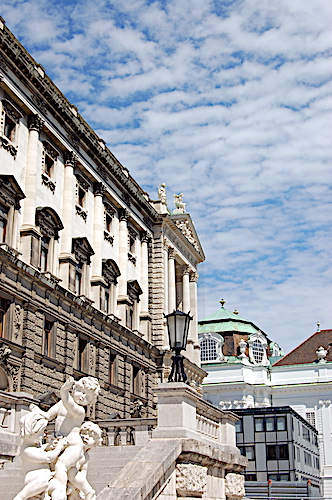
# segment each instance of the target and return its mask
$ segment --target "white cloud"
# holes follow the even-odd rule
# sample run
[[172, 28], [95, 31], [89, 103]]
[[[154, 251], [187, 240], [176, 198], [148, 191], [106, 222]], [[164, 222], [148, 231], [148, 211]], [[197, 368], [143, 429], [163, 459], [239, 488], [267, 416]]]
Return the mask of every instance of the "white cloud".
[[200, 269], [201, 279], [199, 292], [201, 317], [217, 309], [223, 295], [230, 309], [237, 308], [241, 314], [254, 322], [288, 350], [314, 331], [317, 319], [323, 328], [332, 328], [329, 298], [331, 294], [331, 149], [330, 130], [332, 99], [331, 40], [330, 24], [332, 4], [323, 0], [248, 0], [216, 3], [203, 0], [170, 0], [166, 2], [134, 0], [52, 2], [48, 0], [4, 0], [2, 14], [8, 25], [92, 125], [134, 177], [155, 199], [158, 182], [167, 182], [170, 208], [173, 203], [173, 192], [183, 192], [200, 237], [207, 259]]

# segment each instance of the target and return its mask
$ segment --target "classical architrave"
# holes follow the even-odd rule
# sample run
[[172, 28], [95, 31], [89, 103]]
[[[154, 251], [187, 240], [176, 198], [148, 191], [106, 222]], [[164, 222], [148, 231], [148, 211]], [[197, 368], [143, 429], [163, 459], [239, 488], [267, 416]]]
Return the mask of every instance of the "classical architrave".
[[59, 231], [63, 229], [63, 225], [60, 218], [56, 212], [50, 207], [37, 207], [36, 212], [36, 226], [38, 226], [40, 231], [42, 235], [57, 240], [59, 236]]

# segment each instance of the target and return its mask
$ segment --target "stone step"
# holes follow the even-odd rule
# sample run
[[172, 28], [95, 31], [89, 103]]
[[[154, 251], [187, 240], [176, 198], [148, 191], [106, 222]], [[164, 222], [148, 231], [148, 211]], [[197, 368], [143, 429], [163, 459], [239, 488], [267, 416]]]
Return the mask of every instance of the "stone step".
[[[97, 494], [111, 483], [127, 463], [134, 458], [137, 453], [144, 447], [140, 446], [131, 446], [115, 447], [98, 447], [91, 450], [89, 454], [90, 460], [88, 470], [88, 480], [95, 490]], [[4, 468], [0, 470], [0, 500], [12, 500], [15, 495], [19, 492], [23, 485], [23, 471], [20, 457], [15, 457], [14, 462], [4, 462]]]

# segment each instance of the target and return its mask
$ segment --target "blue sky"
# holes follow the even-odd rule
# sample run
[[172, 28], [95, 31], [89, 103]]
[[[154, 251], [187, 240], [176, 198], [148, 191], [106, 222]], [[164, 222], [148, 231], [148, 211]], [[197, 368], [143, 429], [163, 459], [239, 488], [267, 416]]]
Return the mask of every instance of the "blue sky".
[[200, 266], [199, 302], [201, 318], [218, 309], [221, 297], [227, 300], [226, 307], [251, 320], [288, 351], [314, 332], [318, 320], [322, 329], [332, 328], [332, 245], [331, 172], [332, 38], [331, 29], [332, 3], [325, 0], [159, 0], [94, 1], [2, 0], [2, 14], [8, 26], [85, 118], [151, 197], [156, 199], [158, 184], [166, 182], [169, 206], [173, 207], [173, 194], [183, 192], [206, 255], [206, 262]]

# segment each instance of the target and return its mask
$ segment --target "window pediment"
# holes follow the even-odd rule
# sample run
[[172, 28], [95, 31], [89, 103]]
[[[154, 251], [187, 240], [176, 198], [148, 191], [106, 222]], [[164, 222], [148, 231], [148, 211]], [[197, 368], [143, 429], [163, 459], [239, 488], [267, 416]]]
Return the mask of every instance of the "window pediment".
[[108, 285], [112, 284], [112, 283], [116, 285], [117, 283], [117, 279], [121, 274], [119, 268], [113, 259], [103, 259], [102, 268], [102, 274], [106, 281], [107, 281]]
[[86, 237], [82, 237], [84, 238], [73, 238], [72, 241], [72, 252], [75, 256], [76, 260], [83, 263], [90, 264], [90, 260], [91, 256], [95, 253]]
[[20, 208], [20, 201], [26, 197], [13, 175], [0, 175], [0, 201], [6, 206], [14, 206], [16, 210]]
[[131, 300], [139, 302], [139, 297], [143, 292], [137, 280], [129, 280], [127, 283], [127, 293], [129, 297]]
[[58, 239], [58, 235], [59, 231], [63, 229], [64, 227], [60, 218], [56, 212], [50, 207], [38, 207], [36, 210], [36, 225], [39, 226], [40, 230], [43, 235], [51, 238]]

